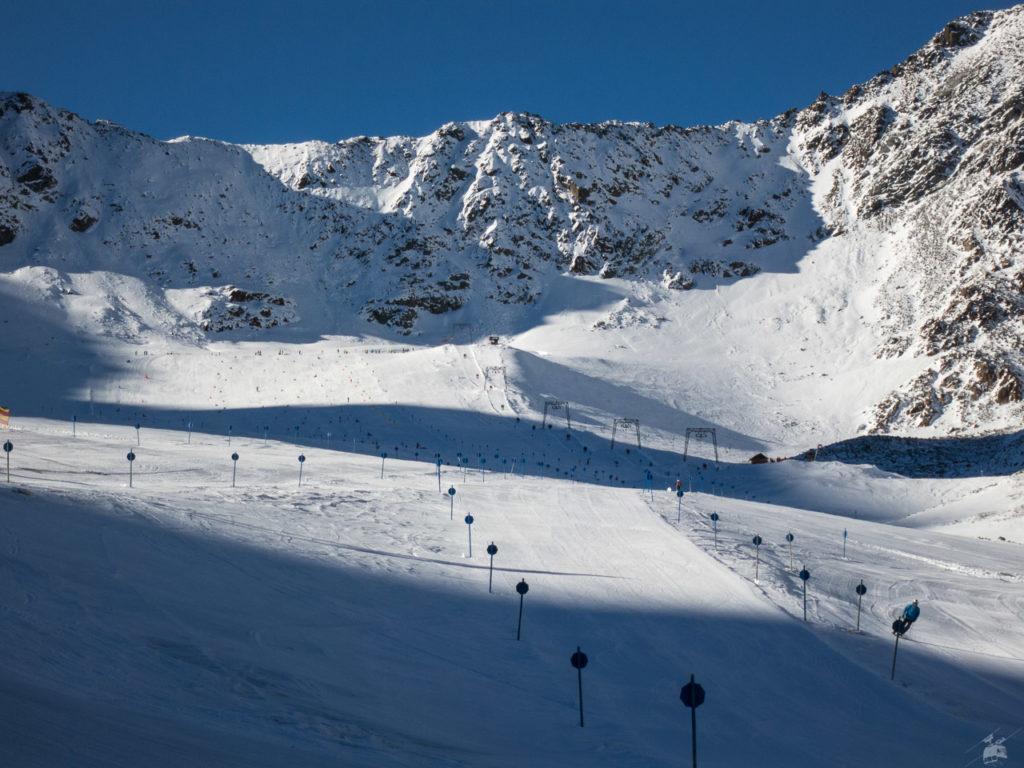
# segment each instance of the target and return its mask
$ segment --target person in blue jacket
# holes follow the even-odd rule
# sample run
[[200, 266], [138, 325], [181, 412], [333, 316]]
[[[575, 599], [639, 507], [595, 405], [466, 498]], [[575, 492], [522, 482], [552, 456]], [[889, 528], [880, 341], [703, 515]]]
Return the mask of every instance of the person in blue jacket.
[[908, 624], [912, 624], [916, 621], [920, 614], [920, 609], [918, 606], [918, 601], [914, 600], [912, 603], [907, 605], [903, 610], [902, 617]]

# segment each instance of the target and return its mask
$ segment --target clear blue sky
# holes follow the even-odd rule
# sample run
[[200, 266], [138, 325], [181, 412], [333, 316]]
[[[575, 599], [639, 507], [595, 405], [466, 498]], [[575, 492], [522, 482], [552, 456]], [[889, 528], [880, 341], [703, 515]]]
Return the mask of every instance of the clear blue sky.
[[982, 0], [818, 0], [672, 2], [660, 0], [365, 0], [193, 1], [141, 0], [6, 0], [0, 7], [0, 90], [25, 91], [91, 119], [109, 119], [163, 140], [187, 134], [238, 142], [271, 143], [317, 139], [333, 141], [358, 135], [425, 135], [448, 121], [488, 119], [503, 111], [529, 111], [556, 122], [592, 122], [615, 119], [687, 126], [772, 117], [793, 106], [806, 107], [821, 90], [837, 94], [904, 59], [952, 19], [978, 9]]

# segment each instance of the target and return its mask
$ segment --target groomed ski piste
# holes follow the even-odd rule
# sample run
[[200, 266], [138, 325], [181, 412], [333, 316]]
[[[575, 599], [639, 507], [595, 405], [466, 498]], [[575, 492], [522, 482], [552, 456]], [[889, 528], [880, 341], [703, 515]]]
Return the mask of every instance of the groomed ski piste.
[[[656, 366], [629, 372], [642, 338], [588, 357], [572, 356], [584, 334], [547, 330], [491, 345], [486, 339], [424, 347], [355, 337], [185, 345], [108, 343], [98, 367], [72, 343], [26, 335], [26, 356], [51, 341], [72, 371], [92, 366], [93, 376], [45, 386], [41, 367], [14, 399], [32, 405], [11, 411], [10, 483], [0, 475], [0, 750], [5, 765], [488, 766], [665, 766], [687, 764], [691, 747], [690, 713], [679, 699], [692, 673], [708, 697], [696, 712], [699, 765], [962, 766], [981, 753], [971, 746], [998, 727], [1012, 733], [1024, 716], [1024, 583], [1016, 475], [912, 479], [867, 466], [809, 460], [778, 442], [780, 462], [749, 465], [761, 442], [654, 397], [660, 377]], [[895, 655], [891, 620], [914, 598], [923, 612]], [[578, 645], [590, 660], [582, 675], [583, 717], [571, 657]], [[685, 440], [685, 428], [716, 426], [719, 458], [706, 438]], [[610, 444], [612, 418], [637, 417], [641, 435], [619, 432]], [[858, 614], [856, 585], [867, 588]]]

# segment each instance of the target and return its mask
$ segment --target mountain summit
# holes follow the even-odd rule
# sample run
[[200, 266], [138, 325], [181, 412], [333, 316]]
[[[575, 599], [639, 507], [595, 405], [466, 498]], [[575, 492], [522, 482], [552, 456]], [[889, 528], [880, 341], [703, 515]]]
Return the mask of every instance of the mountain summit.
[[[979, 432], [1019, 423], [1024, 410], [1024, 82], [1024, 5], [1007, 11], [976, 13], [952, 22], [910, 58], [840, 96], [821, 95], [812, 105], [765, 121], [692, 128], [616, 122], [557, 125], [530, 114], [504, 113], [487, 122], [449, 123], [426, 137], [367, 138], [273, 146], [238, 146], [194, 137], [163, 142], [107, 122], [92, 123], [22, 93], [0, 94], [0, 286], [28, 297], [84, 335], [105, 334], [133, 342], [155, 336], [193, 342], [280, 334], [376, 334], [435, 344], [463, 323], [503, 336], [603, 308], [611, 310], [589, 329], [598, 334], [639, 323], [679, 345], [709, 311], [712, 294], [736, 323], [751, 286], [764, 286], [756, 324], [741, 330], [754, 358], [759, 339], [778, 333], [778, 345], [799, 348], [811, 322], [832, 335], [831, 355], [857, 355], [861, 377], [886, 383], [856, 404], [865, 431]], [[786, 300], [775, 301], [772, 275], [787, 282]]]

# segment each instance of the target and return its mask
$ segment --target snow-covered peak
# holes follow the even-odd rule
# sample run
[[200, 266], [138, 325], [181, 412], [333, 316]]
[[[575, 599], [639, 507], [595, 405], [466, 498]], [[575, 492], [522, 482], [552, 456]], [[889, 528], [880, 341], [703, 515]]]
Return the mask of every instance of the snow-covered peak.
[[[1020, 420], [1024, 395], [1021, 316], [1024, 131], [1024, 10], [1019, 8], [956, 19], [911, 57], [865, 83], [767, 121], [684, 128], [639, 123], [555, 124], [531, 114], [502, 113], [491, 120], [446, 124], [430, 135], [243, 147], [188, 137], [164, 143], [108, 123], [91, 123], [20, 93], [0, 97], [0, 258], [9, 276], [23, 266], [44, 267], [62, 278], [99, 271], [140, 281], [163, 314], [149, 332], [252, 335], [275, 329], [315, 335], [381, 333], [428, 341], [450, 337], [454, 326], [470, 324], [507, 337], [552, 324], [576, 327], [582, 312], [595, 340], [618, 331], [617, 308], [624, 295], [642, 296], [642, 315], [672, 320], [641, 324], [663, 345], [705, 325], [710, 307], [722, 307], [733, 323], [754, 323], [729, 342], [750, 352], [749, 382], [763, 380], [775, 350], [805, 349], [819, 328], [793, 327], [791, 297], [799, 295], [824, 335], [820, 354], [834, 354], [838, 342], [873, 385], [856, 396], [844, 429], [950, 432], [991, 430]], [[86, 333], [108, 333], [121, 325], [90, 324], [79, 318]], [[765, 318], [774, 318], [771, 343], [759, 340]], [[858, 307], [854, 328], [840, 313]]]

